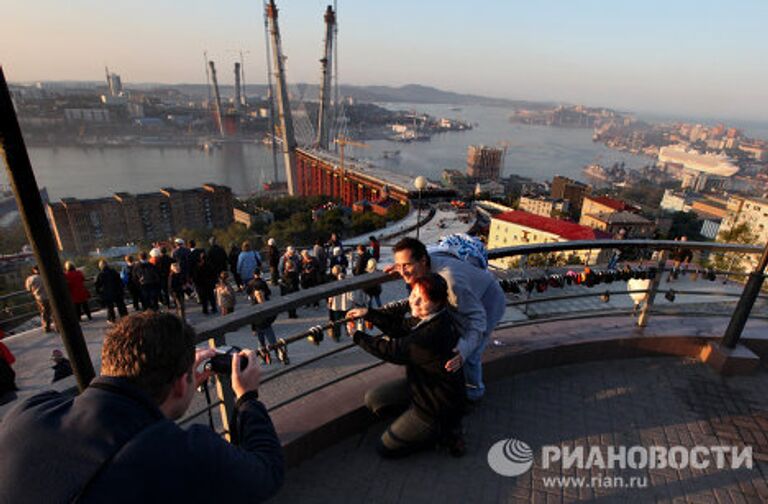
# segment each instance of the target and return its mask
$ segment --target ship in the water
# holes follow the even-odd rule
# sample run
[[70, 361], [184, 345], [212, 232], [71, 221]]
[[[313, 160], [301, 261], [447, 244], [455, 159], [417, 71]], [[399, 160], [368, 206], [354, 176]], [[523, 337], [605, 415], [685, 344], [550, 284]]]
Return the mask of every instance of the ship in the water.
[[589, 164], [584, 169], [584, 173], [588, 176], [600, 180], [609, 181], [611, 178], [606, 169], [599, 164]]

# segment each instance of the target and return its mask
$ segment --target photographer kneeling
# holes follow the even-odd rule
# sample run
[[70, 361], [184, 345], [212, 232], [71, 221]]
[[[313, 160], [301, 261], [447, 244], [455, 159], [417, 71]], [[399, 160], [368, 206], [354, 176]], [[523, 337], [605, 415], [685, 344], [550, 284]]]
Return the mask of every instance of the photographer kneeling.
[[[371, 354], [389, 362], [406, 366], [406, 379], [385, 384], [368, 391], [365, 398], [367, 407], [377, 415], [396, 409], [408, 408], [388, 428], [381, 438], [377, 448], [380, 454], [387, 457], [403, 456], [438, 443], [447, 447], [453, 456], [462, 456], [465, 450], [461, 429], [461, 419], [465, 410], [465, 387], [463, 373], [452, 373], [445, 370], [445, 363], [452, 358], [459, 336], [449, 309], [447, 284], [439, 274], [430, 273], [414, 281], [408, 305], [385, 306], [381, 309], [352, 309], [347, 317], [361, 317], [377, 326], [385, 334], [377, 337], [358, 331], [353, 334], [355, 343]], [[410, 307], [411, 318], [404, 316]], [[350, 322], [350, 333], [354, 328], [354, 322]]]
[[[194, 329], [174, 315], [144, 312], [120, 320], [107, 334], [103, 342], [101, 375], [81, 394], [73, 399], [51, 390], [23, 402], [7, 414], [0, 425], [0, 502], [108, 502], [113, 503], [162, 502], [252, 502], [266, 499], [275, 494], [282, 484], [284, 475], [282, 449], [265, 407], [256, 397], [261, 375], [254, 351], [243, 351], [232, 358], [232, 385], [237, 401], [231, 429], [232, 445], [208, 428], [197, 424], [184, 431], [174, 421], [182, 416], [191, 403], [196, 387], [209, 377], [210, 371], [197, 372], [200, 365], [215, 354], [214, 350], [194, 350]], [[240, 369], [242, 356], [248, 358], [247, 367]]]

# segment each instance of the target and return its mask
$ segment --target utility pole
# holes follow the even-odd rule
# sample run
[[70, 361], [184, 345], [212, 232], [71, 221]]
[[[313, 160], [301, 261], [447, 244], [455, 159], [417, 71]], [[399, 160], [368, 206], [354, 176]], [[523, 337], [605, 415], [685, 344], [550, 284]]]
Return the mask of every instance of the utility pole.
[[286, 178], [288, 193], [292, 196], [297, 195], [296, 178], [296, 159], [295, 155], [296, 143], [290, 106], [288, 95], [278, 23], [278, 10], [275, 4], [274, 0], [270, 0], [266, 7], [266, 15], [269, 23], [272, 42], [273, 62], [275, 66], [278, 110], [282, 136], [283, 140], [282, 144], [286, 174]]

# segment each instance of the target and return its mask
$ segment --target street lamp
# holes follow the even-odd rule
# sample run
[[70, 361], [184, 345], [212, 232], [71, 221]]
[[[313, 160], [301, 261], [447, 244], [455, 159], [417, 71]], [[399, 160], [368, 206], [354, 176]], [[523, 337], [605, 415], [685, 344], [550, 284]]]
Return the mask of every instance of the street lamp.
[[418, 191], [418, 200], [417, 221], [416, 238], [419, 239], [419, 234], [421, 223], [421, 201], [422, 191], [426, 188], [427, 184], [427, 179], [423, 176], [417, 176], [414, 181], [414, 185]]

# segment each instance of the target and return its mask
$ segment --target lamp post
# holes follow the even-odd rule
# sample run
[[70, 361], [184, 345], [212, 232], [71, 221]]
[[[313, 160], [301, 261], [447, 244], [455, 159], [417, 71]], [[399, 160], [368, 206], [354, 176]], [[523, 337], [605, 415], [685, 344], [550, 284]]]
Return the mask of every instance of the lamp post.
[[427, 179], [423, 176], [417, 176], [414, 181], [414, 185], [418, 191], [417, 222], [416, 237], [418, 240], [420, 235], [421, 217], [421, 201], [422, 191], [426, 188], [427, 184]]

